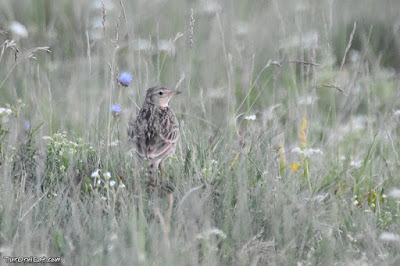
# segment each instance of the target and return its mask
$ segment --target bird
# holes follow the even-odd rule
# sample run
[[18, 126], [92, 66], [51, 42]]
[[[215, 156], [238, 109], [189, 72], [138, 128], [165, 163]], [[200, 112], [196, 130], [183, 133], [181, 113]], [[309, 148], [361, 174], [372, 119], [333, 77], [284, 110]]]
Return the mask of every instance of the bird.
[[129, 122], [128, 135], [131, 141], [135, 143], [136, 148], [136, 152], [141, 160], [147, 159], [148, 163], [147, 167], [151, 178], [150, 182], [157, 182], [158, 168], [160, 171], [160, 182], [162, 182], [162, 171], [161, 167], [163, 161], [174, 154], [180, 133], [178, 121], [173, 111], [169, 106], [169, 102], [173, 96], [180, 94], [181, 92], [162, 87], [152, 87], [147, 90], [144, 102], [136, 117], [136, 120]]

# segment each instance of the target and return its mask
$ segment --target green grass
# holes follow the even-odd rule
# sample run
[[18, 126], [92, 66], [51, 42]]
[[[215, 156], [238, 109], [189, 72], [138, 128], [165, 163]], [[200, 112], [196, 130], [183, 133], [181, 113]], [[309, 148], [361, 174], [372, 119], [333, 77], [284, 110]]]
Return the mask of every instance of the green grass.
[[[100, 1], [20, 1], [4, 0], [0, 5], [0, 31], [0, 61], [0, 107], [10, 109], [0, 115], [0, 254], [4, 256], [34, 256], [61, 257], [64, 265], [266, 265], [353, 265], [370, 264], [396, 265], [400, 262], [399, 200], [390, 192], [400, 187], [398, 175], [400, 163], [399, 116], [394, 113], [399, 109], [399, 61], [400, 43], [396, 10], [400, 8], [397, 1], [366, 1], [314, 3], [307, 1], [254, 1], [246, 5], [241, 1], [222, 2], [168, 1], [105, 1], [105, 18]], [[149, 196], [146, 192], [146, 178], [127, 138], [127, 124], [141, 106], [146, 89], [157, 84], [175, 88], [181, 78], [182, 94], [173, 99], [171, 104], [179, 120], [181, 135], [175, 155], [164, 163], [163, 179], [174, 190], [170, 193], [160, 190]], [[133, 80], [128, 88], [117, 84], [118, 75], [125, 71], [132, 73]], [[13, 20], [25, 25], [29, 35], [25, 39], [10, 29]], [[308, 156], [294, 152], [295, 147], [321, 150]], [[122, 111], [119, 117], [111, 116], [110, 104], [120, 104]], [[174, 52], [157, 49], [164, 40], [174, 47]], [[357, 26], [348, 52], [345, 51], [356, 20]], [[138, 48], [139, 41], [151, 43], [152, 49]], [[194, 16], [193, 37], [190, 28], [192, 7]], [[306, 130], [302, 133], [303, 117], [307, 120]], [[384, 237], [387, 232], [393, 233], [391, 241]], [[255, 121], [244, 118], [250, 115], [256, 115]], [[301, 164], [296, 172], [292, 170], [295, 163]], [[345, 53], [345, 65], [340, 68]]]

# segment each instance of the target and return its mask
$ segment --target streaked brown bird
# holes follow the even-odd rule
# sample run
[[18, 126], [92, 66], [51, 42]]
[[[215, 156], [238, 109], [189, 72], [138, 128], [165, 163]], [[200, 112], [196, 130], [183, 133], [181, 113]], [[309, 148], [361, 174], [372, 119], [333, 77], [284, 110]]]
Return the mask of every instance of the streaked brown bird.
[[174, 154], [177, 142], [180, 134], [178, 121], [173, 111], [168, 105], [171, 98], [181, 92], [168, 89], [164, 87], [154, 87], [147, 90], [145, 101], [136, 118], [136, 120], [129, 123], [128, 133], [129, 137], [136, 145], [136, 150], [140, 158], [148, 160], [148, 169], [152, 179], [157, 179], [157, 169], [160, 169], [160, 179], [162, 179], [162, 171], [161, 166], [163, 161], [170, 156]]

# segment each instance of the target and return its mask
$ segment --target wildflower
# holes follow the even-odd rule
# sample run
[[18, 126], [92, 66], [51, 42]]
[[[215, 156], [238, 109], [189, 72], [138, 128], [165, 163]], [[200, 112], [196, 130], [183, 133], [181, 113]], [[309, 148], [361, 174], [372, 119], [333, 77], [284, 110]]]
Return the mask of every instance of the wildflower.
[[8, 115], [12, 114], [12, 110], [8, 108], [0, 108], [0, 117], [2, 122], [5, 123], [9, 121], [9, 119]]
[[394, 198], [399, 199], [400, 197], [400, 189], [396, 188], [392, 190], [391, 190], [388, 196]]
[[296, 173], [298, 168], [300, 165], [300, 163], [294, 163], [293, 165], [289, 165], [289, 170], [290, 168], [292, 172]]
[[111, 112], [114, 117], [118, 117], [120, 114], [122, 109], [121, 108], [119, 105], [112, 105], [110, 109]]
[[120, 142], [118, 141], [120, 140], [116, 140], [116, 141], [111, 142], [109, 146], [114, 147], [118, 146]]
[[112, 187], [116, 184], [116, 181], [112, 180], [111, 180], [109, 184], [111, 188]]
[[200, 234], [198, 234], [196, 238], [199, 239], [208, 239], [212, 236], [215, 235], [219, 236], [223, 239], [224, 239], [226, 238], [226, 234], [221, 230], [217, 228], [212, 228], [214, 229], [210, 229]]
[[311, 148], [307, 149], [303, 149], [303, 150], [299, 147], [293, 148], [291, 152], [296, 152], [294, 153], [302, 154], [306, 157], [310, 157], [313, 154], [323, 154], [323, 152], [319, 149], [313, 149]]
[[111, 178], [111, 176], [110, 172], [106, 172], [104, 175], [105, 179], [107, 180]]
[[129, 86], [129, 85], [132, 80], [132, 75], [127, 72], [123, 72], [120, 76], [118, 80], [118, 81], [121, 85], [126, 87]]
[[53, 138], [49, 136], [43, 136], [42, 139], [45, 140], [53, 140]]
[[379, 236], [379, 240], [384, 241], [390, 242], [391, 241], [400, 241], [400, 236], [396, 234], [389, 232], [384, 232]]
[[249, 30], [249, 24], [247, 22], [243, 21], [240, 21], [236, 23], [235, 28], [235, 32], [237, 36], [246, 36], [248, 34]]
[[328, 198], [329, 197], [329, 193], [325, 193], [327, 194], [320, 194], [313, 197], [313, 201], [314, 200], [318, 202], [321, 202]]
[[141, 39], [137, 40], [134, 40], [133, 43], [133, 48], [135, 51], [150, 52], [153, 50], [154, 50], [154, 48], [150, 41]]
[[125, 188], [126, 186], [121, 182], [118, 187], [119, 188]]
[[8, 115], [12, 114], [12, 110], [8, 108], [0, 108], [0, 116], [4, 115]]
[[202, 12], [208, 15], [213, 15], [220, 10], [221, 10], [221, 7], [217, 1], [205, 1], [202, 6], [201, 9]]
[[318, 98], [310, 96], [306, 96], [308, 97], [300, 97], [298, 101], [298, 104], [301, 105], [312, 105]]
[[252, 120], [252, 121], [256, 120], [256, 115], [248, 115], [250, 116], [246, 116], [244, 119], [248, 120]]
[[355, 169], [357, 169], [361, 168], [362, 164], [362, 161], [358, 160], [360, 161], [352, 161], [350, 162], [350, 166], [354, 166]]
[[25, 126], [25, 130], [28, 131], [30, 130], [31, 126], [30, 122], [28, 121], [26, 121], [24, 125]]
[[173, 56], [175, 53], [175, 47], [174, 43], [170, 40], [160, 40], [158, 44], [158, 50], [162, 52], [164, 52], [171, 56]]
[[91, 178], [99, 177], [99, 171], [101, 170], [97, 169], [91, 174]]
[[26, 27], [22, 24], [16, 21], [13, 21], [10, 26], [10, 30], [16, 35], [23, 38], [27, 38], [28, 37], [28, 33]]
[[323, 152], [319, 149], [315, 149], [309, 148], [311, 149], [305, 149], [304, 148], [303, 153], [306, 157], [310, 157], [310, 155], [315, 154], [313, 153], [318, 154], [323, 154]]
[[100, 185], [101, 183], [101, 179], [98, 179], [97, 184]]
[[210, 164], [213, 165], [217, 165], [218, 163], [218, 161], [212, 159], [211, 161], [210, 159]]

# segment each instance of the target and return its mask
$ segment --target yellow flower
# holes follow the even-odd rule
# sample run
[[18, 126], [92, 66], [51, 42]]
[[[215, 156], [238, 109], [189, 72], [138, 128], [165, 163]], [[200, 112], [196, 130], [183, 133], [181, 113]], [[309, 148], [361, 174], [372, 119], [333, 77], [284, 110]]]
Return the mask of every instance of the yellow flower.
[[300, 163], [294, 163], [293, 165], [289, 165], [289, 169], [293, 170], [291, 171], [295, 173], [296, 173], [298, 168], [300, 165]]

